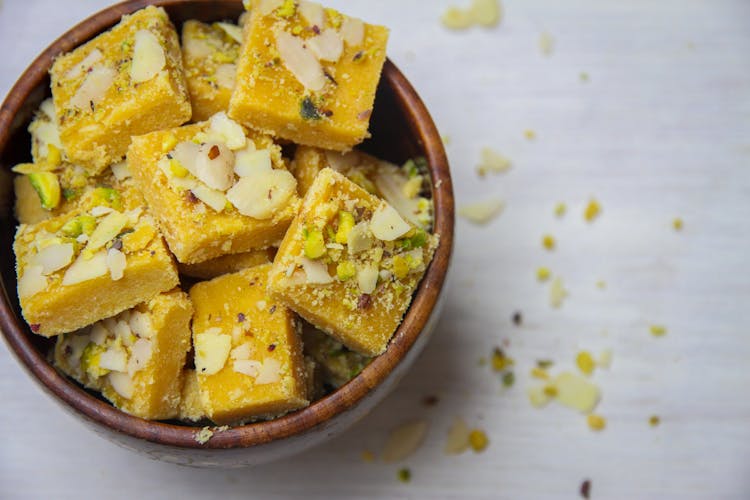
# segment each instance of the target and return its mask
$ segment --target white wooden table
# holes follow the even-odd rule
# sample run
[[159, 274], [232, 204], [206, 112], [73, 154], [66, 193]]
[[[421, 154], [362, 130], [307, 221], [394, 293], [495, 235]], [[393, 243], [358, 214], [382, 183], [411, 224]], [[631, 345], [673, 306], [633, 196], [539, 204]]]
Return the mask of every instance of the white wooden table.
[[[313, 498], [577, 498], [581, 480], [592, 479], [592, 498], [750, 498], [750, 289], [747, 266], [750, 254], [750, 3], [746, 0], [628, 0], [505, 0], [505, 19], [495, 31], [447, 32], [437, 20], [449, 1], [331, 0], [330, 5], [392, 28], [389, 53], [420, 92], [442, 132], [452, 138], [448, 147], [459, 202], [498, 196], [508, 204], [504, 214], [486, 228], [460, 221], [448, 304], [434, 339], [395, 393], [372, 414], [336, 441], [285, 462], [241, 471], [194, 470], [150, 461], [103, 441], [56, 407], [28, 378], [5, 348], [0, 348], [0, 429], [0, 498], [276, 498], [298, 496]], [[67, 28], [107, 4], [109, 0], [5, 0], [0, 3], [0, 95], [4, 95], [32, 58]], [[604, 394], [598, 411], [609, 419], [606, 431], [596, 434], [587, 428], [584, 417], [561, 407], [534, 410], [527, 401], [528, 372], [537, 358], [554, 358], [557, 369], [572, 369], [577, 350], [613, 349], [613, 369], [594, 375]], [[425, 445], [401, 466], [362, 462], [361, 450], [379, 450], [389, 429], [409, 418], [426, 418], [432, 423]], [[491, 442], [484, 454], [443, 455], [445, 433], [455, 414], [487, 430]], [[497, 376], [477, 361], [507, 338], [507, 353], [516, 359], [516, 385], [504, 391]], [[546, 287], [536, 282], [534, 269], [544, 264], [563, 277], [571, 295], [559, 311], [549, 308]], [[479, 179], [473, 170], [483, 146], [492, 146], [513, 159], [510, 173]], [[603, 214], [593, 225], [584, 223], [581, 213], [590, 195], [602, 202]], [[555, 52], [545, 58], [537, 46], [542, 31], [555, 37]], [[544, 232], [556, 236], [559, 248], [548, 254], [539, 244]], [[668, 335], [655, 340], [647, 329], [653, 322], [668, 326]], [[565, 201], [570, 211], [561, 221], [552, 214], [555, 201]], [[404, 465], [414, 474], [410, 484], [399, 483], [395, 472]], [[683, 217], [686, 228], [679, 234], [670, 227], [673, 217]], [[509, 319], [515, 310], [523, 311], [524, 325], [516, 328]], [[435, 407], [423, 407], [421, 398], [433, 394], [441, 398]], [[662, 425], [652, 429], [646, 421], [651, 414], [661, 415]], [[537, 131], [534, 142], [523, 138], [525, 128]], [[580, 82], [581, 71], [590, 75], [589, 83]], [[606, 280], [604, 291], [594, 284]]]

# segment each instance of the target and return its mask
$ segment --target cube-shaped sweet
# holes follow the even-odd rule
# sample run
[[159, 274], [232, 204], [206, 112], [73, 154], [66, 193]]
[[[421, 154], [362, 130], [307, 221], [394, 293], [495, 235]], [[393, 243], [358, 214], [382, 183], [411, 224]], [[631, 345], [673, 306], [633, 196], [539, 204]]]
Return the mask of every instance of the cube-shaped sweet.
[[64, 334], [57, 338], [54, 357], [56, 366], [62, 371], [87, 387], [102, 391], [103, 395], [118, 408], [133, 415], [148, 419], [165, 419], [177, 417], [179, 410], [183, 383], [182, 372], [191, 339], [190, 323], [192, 315], [192, 305], [185, 293], [176, 289], [170, 292], [158, 295], [149, 301], [112, 317], [95, 323], [81, 330]]
[[110, 317], [175, 287], [179, 283], [176, 266], [156, 228], [155, 222], [142, 206], [142, 200], [137, 193], [123, 196], [115, 189], [103, 188], [100, 201], [90, 208], [74, 210], [66, 214], [32, 225], [19, 225], [14, 242], [18, 283], [18, 293], [24, 317], [34, 332], [47, 337], [78, 329], [102, 319]]
[[201, 402], [200, 389], [196, 372], [194, 369], [184, 369], [182, 377], [183, 383], [180, 402], [179, 406], [178, 419], [187, 422], [197, 422], [206, 418], [206, 415]]
[[229, 424], [256, 418], [270, 418], [307, 405], [306, 368], [302, 353], [301, 339], [296, 327], [294, 314], [287, 308], [268, 297], [266, 291], [269, 265], [262, 265], [193, 285], [189, 293], [195, 309], [193, 321], [193, 338], [196, 371], [200, 388], [202, 405], [210, 419], [218, 424]]
[[235, 84], [236, 64], [242, 39], [242, 32], [239, 26], [223, 22], [214, 23], [210, 25], [194, 20], [188, 20], [182, 26], [182, 50], [186, 81], [192, 105], [192, 121], [201, 121], [206, 120], [216, 113], [228, 110], [230, 98]]
[[237, 65], [237, 83], [230, 102], [229, 115], [248, 127], [302, 144], [337, 150], [347, 150], [369, 137], [368, 128], [377, 86], [385, 59], [388, 31], [385, 27], [371, 25], [308, 1], [299, 2], [256, 0], [251, 3], [251, 16], [244, 30], [245, 39]]
[[274, 298], [285, 304], [311, 323], [332, 336], [347, 347], [366, 356], [382, 354], [400, 322], [432, 257], [439, 238], [409, 224], [390, 204], [372, 195], [333, 169], [327, 168], [319, 173], [304, 199], [301, 211], [290, 227], [277, 253], [269, 279], [269, 290]]
[[253, 132], [246, 136], [241, 126], [219, 113], [209, 121], [135, 137], [128, 153], [128, 164], [138, 187], [142, 192], [171, 250], [180, 262], [190, 264], [201, 262], [224, 255], [245, 252], [278, 244], [296, 213], [300, 201], [296, 193], [296, 180], [286, 169], [279, 146], [268, 136]]
[[252, 251], [226, 255], [195, 264], [186, 264], [178, 263], [178, 269], [181, 274], [195, 278], [204, 279], [211, 279], [222, 275], [236, 272], [251, 267], [272, 263], [276, 250], [273, 246], [265, 249], [252, 250]]
[[433, 206], [426, 161], [421, 157], [408, 160], [400, 167], [355, 149], [345, 153], [305, 146], [301, 146], [296, 149], [290, 168], [298, 183], [298, 193], [303, 197], [319, 172], [326, 167], [332, 168], [345, 176], [369, 192], [384, 199], [398, 210], [400, 214], [413, 224], [428, 231], [432, 226]]
[[182, 57], [177, 34], [165, 11], [161, 8], [150, 6], [122, 18], [121, 22], [111, 29], [56, 60], [51, 70], [52, 90], [60, 137], [70, 161], [83, 166], [95, 174], [124, 158], [132, 136], [179, 125], [191, 119], [191, 107], [183, 72]]

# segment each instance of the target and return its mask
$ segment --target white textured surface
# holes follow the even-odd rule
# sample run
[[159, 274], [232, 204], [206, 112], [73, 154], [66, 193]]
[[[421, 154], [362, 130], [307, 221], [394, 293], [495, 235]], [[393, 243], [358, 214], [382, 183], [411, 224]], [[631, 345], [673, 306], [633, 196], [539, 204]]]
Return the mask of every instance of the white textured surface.
[[[750, 498], [750, 370], [748, 257], [750, 249], [750, 1], [628, 0], [505, 0], [505, 18], [498, 30], [451, 33], [441, 27], [437, 18], [449, 2], [333, 0], [328, 3], [393, 29], [388, 53], [417, 88], [442, 131], [451, 136], [449, 150], [458, 201], [499, 196], [508, 203], [504, 214], [489, 226], [478, 228], [459, 220], [453, 284], [438, 333], [395, 394], [342, 438], [284, 463], [235, 472], [194, 470], [153, 462], [109, 444], [60, 411], [28, 378], [5, 348], [0, 348], [0, 423], [4, 436], [0, 452], [0, 498], [269, 498], [273, 497], [576, 498], [581, 479], [591, 478], [593, 498]], [[525, 400], [526, 374], [536, 358], [552, 358], [568, 369], [578, 348], [613, 348], [613, 369], [595, 375], [605, 394], [598, 411], [609, 419], [607, 431], [592, 434], [580, 415], [555, 407], [534, 411]], [[0, 95], [4, 95], [33, 57], [66, 29], [109, 2], [105, 1], [5, 0], [0, 5]], [[362, 463], [358, 456], [364, 448], [379, 449], [389, 428], [410, 417], [427, 417], [432, 423], [425, 446], [405, 463], [414, 473], [410, 485], [396, 481], [397, 466]], [[492, 442], [484, 454], [447, 457], [441, 452], [449, 422], [456, 413], [486, 429]], [[509, 354], [517, 359], [517, 385], [504, 393], [498, 378], [476, 362], [504, 339], [510, 340]], [[515, 167], [507, 175], [479, 180], [473, 171], [481, 147], [490, 145], [512, 157]], [[535, 281], [534, 270], [542, 264], [561, 274], [572, 294], [560, 311], [548, 308], [546, 289]], [[592, 225], [584, 224], [580, 212], [591, 195], [600, 199], [605, 213]], [[554, 54], [542, 57], [537, 44], [543, 30], [555, 37]], [[558, 249], [550, 255], [541, 249], [540, 238], [546, 231], [558, 237]], [[670, 331], [665, 338], [653, 339], [647, 331], [650, 323], [664, 323]], [[551, 213], [556, 200], [568, 202], [569, 214], [560, 222]], [[439, 405], [426, 409], [419, 402], [427, 394], [440, 395]], [[680, 215], [686, 222], [682, 234], [671, 230], [671, 218]], [[509, 320], [515, 309], [524, 312], [524, 325], [517, 329]], [[661, 414], [664, 423], [654, 430], [646, 424], [649, 414]], [[528, 127], [538, 132], [535, 142], [522, 137]], [[578, 81], [581, 70], [591, 75], [589, 84]], [[599, 278], [608, 282], [604, 292], [594, 286]]]

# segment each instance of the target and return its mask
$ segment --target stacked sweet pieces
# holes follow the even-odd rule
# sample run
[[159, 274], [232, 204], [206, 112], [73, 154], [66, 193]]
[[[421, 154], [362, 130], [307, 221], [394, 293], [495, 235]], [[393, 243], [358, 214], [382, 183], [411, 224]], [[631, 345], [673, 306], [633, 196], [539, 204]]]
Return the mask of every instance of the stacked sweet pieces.
[[[385, 351], [439, 242], [432, 230], [431, 188], [424, 161], [409, 160], [402, 168], [349, 148], [365, 139], [385, 51], [387, 30], [305, 1], [252, 1], [238, 24], [184, 22], [181, 43], [163, 8], [148, 7], [126, 17], [111, 30], [57, 59], [52, 69], [52, 97], [43, 102], [30, 126], [32, 162], [14, 166], [18, 229], [14, 245], [21, 311], [35, 334], [56, 338], [54, 361], [58, 369], [124, 411], [143, 418], [229, 424], [274, 417], [298, 409], [351, 379], [375, 356]], [[189, 277], [189, 294], [180, 290], [180, 275]]]

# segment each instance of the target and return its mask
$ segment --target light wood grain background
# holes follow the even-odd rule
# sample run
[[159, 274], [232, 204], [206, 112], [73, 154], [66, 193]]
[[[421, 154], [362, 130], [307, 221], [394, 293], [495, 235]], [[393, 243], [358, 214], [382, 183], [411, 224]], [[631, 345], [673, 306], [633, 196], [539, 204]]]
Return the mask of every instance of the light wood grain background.
[[[193, 470], [150, 461], [102, 440], [60, 410], [28, 378], [5, 348], [0, 348], [0, 498], [285, 498], [577, 498], [582, 479], [592, 479], [592, 498], [750, 498], [750, 290], [748, 268], [750, 249], [750, 3], [746, 0], [567, 0], [505, 0], [505, 18], [497, 30], [446, 31], [437, 20], [449, 1], [385, 0], [330, 0], [328, 4], [392, 29], [388, 54], [419, 90], [441, 131], [452, 138], [448, 147], [459, 202], [499, 197], [508, 203], [504, 214], [485, 228], [460, 221], [448, 304], [432, 342], [394, 394], [352, 430], [326, 445], [282, 463], [238, 471]], [[110, 2], [106, 1], [5, 0], [0, 3], [0, 95], [4, 95], [32, 58], [63, 31]], [[604, 393], [598, 412], [609, 418], [606, 431], [592, 434], [581, 415], [553, 406], [537, 411], [526, 402], [527, 373], [537, 358], [554, 358], [557, 369], [571, 369], [576, 351], [613, 349], [613, 367], [594, 376]], [[363, 449], [379, 450], [389, 429], [410, 418], [427, 418], [431, 425], [425, 445], [402, 465], [368, 464], [358, 458]], [[446, 457], [442, 452], [447, 429], [455, 414], [486, 430], [491, 442], [485, 453]], [[499, 378], [477, 362], [505, 339], [516, 362], [516, 385], [503, 391]], [[505, 175], [478, 179], [473, 170], [483, 146], [491, 146], [512, 158], [513, 170]], [[559, 311], [549, 308], [546, 287], [535, 282], [534, 271], [542, 264], [562, 276], [571, 295]], [[603, 214], [593, 225], [584, 223], [581, 211], [591, 195], [603, 204]], [[545, 58], [537, 43], [543, 31], [555, 38], [555, 52]], [[555, 235], [559, 247], [550, 254], [539, 245], [543, 233]], [[666, 324], [669, 334], [657, 340], [647, 332], [651, 323]], [[566, 201], [570, 211], [561, 221], [552, 216], [556, 201]], [[396, 470], [408, 466], [414, 477], [408, 485], [396, 481]], [[433, 393], [441, 399], [435, 407], [423, 407], [422, 398]], [[516, 309], [523, 312], [524, 326], [513, 327], [510, 318]], [[662, 416], [662, 425], [652, 429], [646, 421], [652, 413]], [[681, 234], [670, 229], [676, 215], [686, 222]], [[523, 130], [535, 129], [537, 140], [525, 140]], [[589, 83], [579, 81], [581, 71], [590, 74]], [[596, 288], [597, 280], [606, 280], [606, 290]]]

